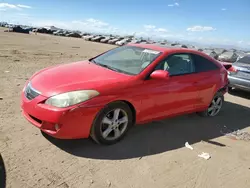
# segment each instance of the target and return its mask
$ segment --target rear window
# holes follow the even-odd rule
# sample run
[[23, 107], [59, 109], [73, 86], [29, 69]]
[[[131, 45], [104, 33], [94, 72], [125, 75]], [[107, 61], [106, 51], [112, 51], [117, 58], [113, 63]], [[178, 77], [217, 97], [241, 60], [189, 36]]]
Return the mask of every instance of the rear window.
[[244, 57], [239, 59], [237, 62], [241, 63], [250, 64], [250, 56], [246, 56]]
[[218, 69], [218, 66], [214, 63], [206, 58], [203, 57], [199, 55], [193, 54], [192, 53], [193, 59], [194, 59], [196, 68], [196, 72], [204, 72], [216, 70]]

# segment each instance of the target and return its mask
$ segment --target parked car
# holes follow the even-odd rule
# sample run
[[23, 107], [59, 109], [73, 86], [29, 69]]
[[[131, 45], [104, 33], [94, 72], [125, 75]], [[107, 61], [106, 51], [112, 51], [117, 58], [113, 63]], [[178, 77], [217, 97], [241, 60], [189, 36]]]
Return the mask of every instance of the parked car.
[[226, 51], [228, 52], [225, 52], [218, 56], [218, 60], [225, 62], [229, 62], [232, 63], [236, 61], [238, 57], [238, 56], [235, 52], [231, 51]]
[[222, 48], [215, 48], [214, 51], [218, 56], [226, 52], [227, 52], [227, 50]]
[[215, 59], [219, 58], [218, 57], [218, 55], [215, 51], [208, 49], [206, 49], [202, 51], [204, 53], [209, 56], [214, 58]]
[[122, 40], [124, 38], [115, 38], [113, 39], [108, 41], [108, 44], [114, 44], [118, 41]]
[[246, 55], [234, 63], [232, 65], [230, 69], [228, 69], [229, 87], [230, 91], [231, 90], [234, 88], [243, 90], [248, 91], [250, 91], [250, 55]]
[[128, 44], [131, 40], [132, 39], [126, 38], [122, 40], [116, 42], [115, 44], [120, 46]]
[[140, 40], [134, 39], [129, 43], [137, 44], [140, 43]]
[[100, 42], [100, 40], [106, 38], [103, 36], [97, 36], [93, 38], [91, 38], [91, 41], [98, 42]]
[[35, 32], [47, 34], [53, 34], [54, 31], [50, 30], [51, 29], [42, 28], [38, 28]]
[[110, 40], [114, 39], [114, 37], [106, 37], [100, 40], [101, 43], [106, 43]]
[[53, 35], [60, 36], [66, 36], [64, 34], [64, 30], [56, 30], [58, 31], [54, 31], [53, 34]]
[[81, 38], [83, 37], [78, 33], [74, 32], [70, 33], [65, 35], [68, 37]]
[[178, 45], [173, 45], [174, 47], [183, 48], [188, 48], [187, 45], [181, 44], [176, 44]]
[[66, 36], [72, 32], [65, 30], [64, 30], [62, 34], [62, 36]]
[[237, 61], [241, 58], [247, 55], [248, 54], [242, 51], [236, 51], [237, 56], [238, 56], [236, 61]]
[[96, 37], [94, 35], [90, 35], [88, 36], [84, 36], [83, 38], [87, 41], [92, 40], [90, 39]]
[[82, 37], [91, 35], [88, 33], [82, 33], [81, 35]]
[[15, 26], [17, 27], [13, 27], [12, 30], [13, 32], [22, 33], [29, 34], [30, 30], [29, 29], [25, 29], [20, 26]]
[[114, 144], [123, 138], [128, 130], [135, 124], [141, 124], [177, 115], [195, 112], [203, 116], [213, 117], [219, 113], [223, 105], [224, 95], [227, 91], [228, 80], [227, 75], [227, 71], [221, 63], [203, 53], [193, 50], [182, 48], [169, 48], [153, 45], [130, 44], [121, 47], [115, 48], [90, 59], [85, 61], [67, 64], [63, 64], [46, 68], [36, 73], [28, 79], [23, 89], [21, 96], [21, 101], [22, 113], [26, 119], [44, 132], [56, 138], [70, 139], [77, 138], [88, 138], [90, 135], [97, 143], [106, 144]]

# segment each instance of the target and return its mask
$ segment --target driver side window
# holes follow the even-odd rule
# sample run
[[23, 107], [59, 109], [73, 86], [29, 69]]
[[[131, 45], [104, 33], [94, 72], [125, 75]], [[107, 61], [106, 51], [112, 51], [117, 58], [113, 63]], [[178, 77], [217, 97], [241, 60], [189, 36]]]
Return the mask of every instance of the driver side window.
[[175, 76], [179, 75], [190, 74], [195, 72], [195, 67], [194, 63], [192, 59], [192, 56], [186, 53], [182, 53], [184, 54], [175, 54], [171, 55], [161, 62], [156, 66], [155, 70], [164, 70], [169, 72], [170, 76]]

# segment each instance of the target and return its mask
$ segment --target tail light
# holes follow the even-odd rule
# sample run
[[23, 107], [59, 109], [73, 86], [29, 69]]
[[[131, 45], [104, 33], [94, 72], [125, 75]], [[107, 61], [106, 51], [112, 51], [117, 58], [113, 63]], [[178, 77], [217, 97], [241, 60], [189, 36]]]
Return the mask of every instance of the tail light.
[[236, 67], [232, 66], [227, 70], [229, 75], [233, 75], [237, 73], [238, 71]]

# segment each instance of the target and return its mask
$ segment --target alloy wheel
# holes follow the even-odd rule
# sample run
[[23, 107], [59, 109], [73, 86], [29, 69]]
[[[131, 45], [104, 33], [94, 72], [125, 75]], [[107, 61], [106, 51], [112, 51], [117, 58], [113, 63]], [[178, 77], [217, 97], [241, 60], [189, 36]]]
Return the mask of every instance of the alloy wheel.
[[125, 132], [128, 125], [128, 115], [123, 109], [117, 108], [110, 111], [109, 111], [104, 117], [101, 122], [101, 132], [102, 136], [105, 140], [109, 140], [109, 141], [118, 139], [118, 138], [122, 136], [124, 132]]
[[223, 101], [223, 99], [219, 96], [218, 96], [214, 98], [210, 105], [208, 109], [208, 111], [207, 111], [209, 116], [216, 116], [220, 111], [222, 107]]

